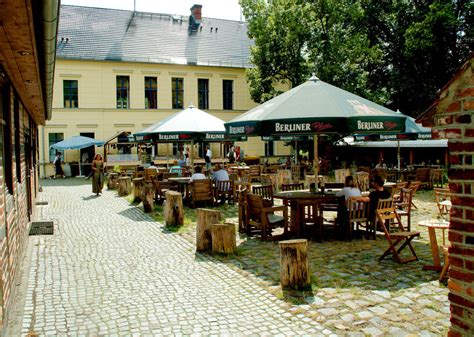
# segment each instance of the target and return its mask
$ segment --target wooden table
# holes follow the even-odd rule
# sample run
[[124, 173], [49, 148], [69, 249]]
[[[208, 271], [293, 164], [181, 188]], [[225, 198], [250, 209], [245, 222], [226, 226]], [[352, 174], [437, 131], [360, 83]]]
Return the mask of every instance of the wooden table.
[[337, 199], [334, 192], [328, 191], [328, 193], [322, 194], [321, 193], [315, 194], [310, 193], [309, 190], [297, 190], [295, 191], [287, 191], [275, 193], [273, 197], [276, 199], [282, 199], [285, 205], [290, 205], [290, 234], [300, 236], [301, 232], [301, 224], [297, 220], [297, 214], [298, 200], [318, 200], [322, 203], [336, 203]]
[[167, 179], [169, 180], [167, 181], [173, 182], [178, 184], [178, 188], [180, 193], [184, 196], [186, 204], [189, 204], [189, 199], [190, 201], [189, 194], [189, 185], [191, 182], [191, 178], [189, 177], [172, 177]]
[[449, 228], [449, 222], [444, 220], [434, 219], [429, 220], [424, 220], [419, 223], [419, 226], [427, 227], [428, 229], [429, 236], [432, 255], [433, 257], [434, 265], [427, 265], [423, 266], [423, 270], [434, 270], [441, 271], [442, 268], [439, 255], [439, 251], [437, 239], [435, 229], [442, 229], [443, 233], [443, 245], [445, 245], [445, 230]]

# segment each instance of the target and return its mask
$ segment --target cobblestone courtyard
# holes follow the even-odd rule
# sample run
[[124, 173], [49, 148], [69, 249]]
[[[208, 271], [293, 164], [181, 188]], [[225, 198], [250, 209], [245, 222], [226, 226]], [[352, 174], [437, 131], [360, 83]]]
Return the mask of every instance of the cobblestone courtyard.
[[[30, 236], [30, 258], [25, 258], [24, 298], [17, 296], [13, 315], [8, 323], [9, 334], [13, 336], [33, 331], [42, 335], [104, 335], [245, 335], [380, 335], [402, 336], [407, 335], [432, 336], [445, 335], [449, 322], [449, 306], [446, 287], [438, 283], [436, 273], [421, 271], [421, 266], [430, 262], [427, 232], [421, 229], [422, 237], [415, 245], [421, 261], [400, 266], [390, 261], [380, 263], [376, 260], [386, 243], [381, 239], [374, 241], [357, 240], [353, 243], [330, 242], [310, 245], [311, 272], [317, 286], [312, 291], [297, 294], [283, 293], [278, 285], [278, 244], [240, 237], [238, 254], [228, 258], [195, 254], [193, 227], [179, 233], [171, 233], [142, 212], [141, 208], [129, 204], [126, 199], [117, 197], [116, 192], [104, 190], [104, 195], [97, 197], [92, 195], [90, 183], [77, 179], [44, 181], [39, 199], [49, 203], [39, 209], [38, 220], [55, 220], [55, 236]], [[416, 217], [430, 216], [431, 208], [420, 200]]]

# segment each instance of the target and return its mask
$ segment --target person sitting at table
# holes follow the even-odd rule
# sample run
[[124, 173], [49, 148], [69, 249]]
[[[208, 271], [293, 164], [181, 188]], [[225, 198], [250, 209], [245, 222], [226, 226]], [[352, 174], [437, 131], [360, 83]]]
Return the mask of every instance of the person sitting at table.
[[374, 177], [371, 183], [371, 187], [373, 188], [368, 197], [363, 197], [363, 201], [370, 201], [369, 208], [369, 218], [371, 221], [375, 221], [375, 212], [377, 208], [379, 199], [386, 199], [391, 197], [391, 193], [388, 190], [384, 189], [384, 184], [385, 182], [383, 178], [379, 176], [374, 176]]
[[177, 173], [179, 178], [180, 176], [181, 178], [182, 171], [182, 167], [178, 165], [178, 161], [176, 160], [174, 160], [173, 163], [173, 165], [169, 170], [170, 173]]
[[186, 166], [186, 161], [184, 157], [180, 157], [180, 159], [178, 161], [178, 166], [182, 167]]
[[230, 180], [229, 177], [228, 172], [225, 170], [223, 165], [221, 164], [217, 164], [219, 165], [216, 165], [217, 170], [215, 170], [212, 174], [212, 179], [218, 181], [223, 181]]
[[340, 197], [344, 196], [346, 204], [347, 204], [347, 200], [351, 197], [355, 196], [357, 197], [361, 196], [361, 192], [358, 187], [357, 188], [353, 177], [348, 175], [345, 179], [345, 187], [341, 190], [336, 193], [336, 197]]
[[197, 180], [206, 179], [206, 177], [203, 173], [202, 175], [202, 167], [200, 166], [196, 166], [195, 171], [195, 172], [191, 177], [190, 181], [193, 182], [191, 181]]

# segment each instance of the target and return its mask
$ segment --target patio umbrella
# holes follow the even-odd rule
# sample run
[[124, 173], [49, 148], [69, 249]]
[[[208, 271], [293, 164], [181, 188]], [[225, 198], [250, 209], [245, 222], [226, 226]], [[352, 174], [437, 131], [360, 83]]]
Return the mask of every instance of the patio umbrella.
[[282, 137], [304, 135], [314, 135], [315, 149], [315, 160], [317, 160], [317, 134], [337, 133], [341, 134], [360, 133], [376, 133], [399, 132], [404, 131], [405, 116], [358, 96], [324, 82], [313, 75], [308, 81], [256, 107], [226, 123], [225, 128], [230, 135], [267, 136]]
[[[424, 140], [428, 140], [432, 139], [431, 134], [431, 129], [420, 125], [416, 123], [415, 119], [407, 116], [405, 122], [405, 132], [388, 132], [384, 134], [375, 135], [365, 134], [354, 134], [354, 139], [357, 141], [397, 141], [397, 167], [400, 171], [400, 162], [401, 158], [400, 149], [400, 141], [411, 141], [420, 139]], [[401, 114], [399, 110], [396, 112]]]
[[[191, 148], [193, 148], [194, 141], [200, 140], [210, 142], [218, 142], [226, 140], [224, 121], [206, 112], [196, 108], [192, 104], [189, 107], [168, 117], [163, 120], [144, 129], [134, 134], [136, 141], [153, 142], [191, 142]], [[191, 164], [193, 161], [192, 150], [190, 156]]]
[[80, 149], [85, 148], [91, 146], [101, 146], [105, 143], [102, 141], [91, 138], [82, 136], [74, 136], [72, 137], [67, 139], [60, 142], [54, 144], [49, 147], [52, 148], [59, 150]]
[[[105, 142], [91, 138], [78, 135], [80, 136], [75, 136], [54, 144], [49, 147], [59, 150], [82, 149], [91, 146], [103, 146]], [[79, 175], [82, 176], [82, 167], [83, 166], [79, 165], [79, 171], [80, 171]]]

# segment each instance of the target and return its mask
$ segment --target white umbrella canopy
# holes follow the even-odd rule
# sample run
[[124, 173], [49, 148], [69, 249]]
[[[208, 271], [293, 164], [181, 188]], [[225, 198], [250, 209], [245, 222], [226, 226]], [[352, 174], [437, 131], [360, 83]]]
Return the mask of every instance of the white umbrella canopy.
[[199, 139], [205, 141], [221, 141], [225, 140], [225, 132], [224, 121], [206, 112], [196, 108], [192, 104], [189, 107], [168, 117], [163, 120], [144, 129], [134, 134], [136, 141], [170, 142], [195, 140]]

